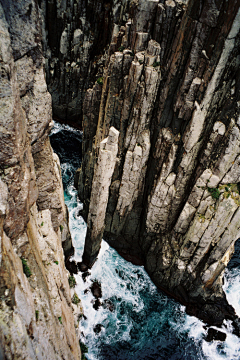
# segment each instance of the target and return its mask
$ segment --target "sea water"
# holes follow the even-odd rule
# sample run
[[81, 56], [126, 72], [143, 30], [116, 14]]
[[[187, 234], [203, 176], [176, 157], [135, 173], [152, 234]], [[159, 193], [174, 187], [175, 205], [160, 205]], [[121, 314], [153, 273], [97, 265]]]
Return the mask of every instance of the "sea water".
[[[196, 318], [187, 315], [184, 307], [168, 297], [156, 288], [145, 271], [143, 267], [133, 265], [125, 260], [103, 240], [99, 256], [88, 277], [83, 280], [81, 273], [74, 275], [77, 283], [76, 291], [81, 300], [84, 311], [84, 317], [80, 320], [79, 325], [81, 332], [81, 341], [87, 345], [89, 352], [85, 355], [88, 360], [152, 360], [156, 359], [177, 360], [209, 359], [213, 360], [228, 359], [240, 359], [240, 339], [232, 334], [231, 322], [225, 322], [221, 330], [227, 334], [226, 341], [222, 342], [218, 341], [206, 342], [205, 338], [206, 334], [204, 323]], [[76, 170], [81, 165], [81, 148], [82, 132], [68, 126], [55, 123], [51, 137], [51, 144], [60, 157], [63, 181], [65, 190], [65, 201], [69, 210], [70, 227], [75, 251], [74, 259], [81, 262], [86, 231], [86, 224], [79, 214], [83, 206], [77, 197], [77, 192], [73, 185], [73, 177]], [[240, 301], [239, 297], [240, 281], [240, 263], [237, 257], [240, 247], [237, 243], [235, 254], [226, 272], [224, 288], [229, 302], [233, 306], [240, 317]], [[90, 290], [93, 281], [97, 281], [101, 284], [102, 292], [101, 305], [97, 311], [93, 307], [95, 299]]]

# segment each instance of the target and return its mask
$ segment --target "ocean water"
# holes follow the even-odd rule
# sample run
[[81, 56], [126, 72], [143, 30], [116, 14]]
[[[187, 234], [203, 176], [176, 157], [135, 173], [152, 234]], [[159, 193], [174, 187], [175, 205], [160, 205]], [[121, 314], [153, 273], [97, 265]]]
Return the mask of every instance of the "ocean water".
[[[231, 360], [240, 359], [240, 339], [233, 335], [230, 322], [225, 322], [222, 331], [228, 335], [225, 342], [216, 341], [205, 342], [206, 331], [202, 322], [194, 317], [188, 316], [185, 312], [185, 307], [172, 300], [156, 288], [149, 278], [143, 267], [133, 265], [122, 258], [103, 240], [100, 253], [97, 260], [86, 279], [83, 279], [81, 273], [74, 275], [77, 283], [75, 290], [81, 299], [85, 315], [79, 322], [81, 333], [81, 341], [87, 345], [89, 351], [85, 355], [88, 360], [155, 360], [159, 359], [176, 360], [210, 359], [215, 360], [226, 359]], [[83, 208], [77, 197], [77, 192], [73, 185], [73, 178], [75, 170], [81, 165], [81, 146], [82, 132], [56, 122], [50, 139], [54, 150], [60, 157], [63, 181], [65, 190], [65, 201], [69, 209], [70, 221], [70, 227], [75, 251], [74, 260], [81, 261], [86, 231], [86, 224], [78, 212]], [[238, 258], [240, 247], [238, 242], [235, 253], [226, 272], [224, 288], [229, 302], [233, 305], [238, 315], [240, 316], [240, 300], [239, 296], [240, 282], [240, 262]], [[91, 283], [96, 280], [101, 284], [102, 292], [101, 305], [97, 311], [93, 307], [95, 300], [90, 290]]]

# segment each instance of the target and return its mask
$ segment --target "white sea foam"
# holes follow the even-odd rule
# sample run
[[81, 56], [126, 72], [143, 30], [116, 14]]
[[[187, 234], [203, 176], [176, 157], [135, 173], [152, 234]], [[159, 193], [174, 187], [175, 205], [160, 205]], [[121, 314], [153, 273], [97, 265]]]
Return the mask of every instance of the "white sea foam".
[[61, 131], [64, 130], [68, 131], [72, 133], [80, 134], [84, 133], [81, 130], [77, 129], [74, 128], [66, 124], [61, 124], [53, 120], [54, 125], [52, 129], [51, 128], [50, 136], [54, 134], [56, 134]]

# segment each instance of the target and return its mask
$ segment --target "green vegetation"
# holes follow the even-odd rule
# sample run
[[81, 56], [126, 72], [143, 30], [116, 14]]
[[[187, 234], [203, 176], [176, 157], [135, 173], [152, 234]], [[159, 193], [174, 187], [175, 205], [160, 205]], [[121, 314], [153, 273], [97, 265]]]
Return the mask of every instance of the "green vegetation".
[[23, 258], [21, 258], [22, 261], [23, 271], [27, 277], [29, 277], [33, 274], [32, 273], [27, 263], [27, 260]]
[[239, 184], [238, 186], [239, 183], [235, 184], [228, 183], [230, 184], [218, 186], [220, 190], [224, 190], [223, 196], [226, 200], [227, 199], [231, 196], [231, 197], [238, 206], [240, 205]]
[[62, 226], [64, 225], [60, 225], [60, 231], [62, 232], [64, 227]]
[[144, 61], [140, 59], [140, 60], [137, 61], [141, 64], [143, 64]]
[[160, 66], [160, 62], [154, 62], [153, 64], [153, 68], [154, 67]]
[[205, 215], [198, 213], [198, 216], [201, 223], [202, 223], [206, 220]]
[[240, 193], [240, 182], [236, 184], [238, 191], [239, 195]]
[[120, 46], [118, 50], [120, 51], [118, 52], [122, 52], [126, 49], [125, 48], [124, 46]]
[[60, 263], [58, 261], [54, 261], [54, 263], [58, 265]]
[[36, 321], [38, 321], [39, 317], [39, 311], [37, 309], [35, 312]]
[[88, 353], [88, 348], [84, 343], [79, 340], [79, 344], [81, 349], [82, 355], [82, 360], [85, 360], [86, 359], [85, 354]]
[[97, 82], [99, 85], [103, 85], [103, 77], [99, 77], [97, 80]]
[[[208, 191], [214, 200], [218, 200], [219, 199], [221, 194], [223, 195], [223, 198], [228, 199], [231, 195], [231, 197], [238, 206], [240, 206], [240, 187], [239, 183], [229, 183], [226, 185], [221, 185], [217, 188], [212, 188], [204, 186], [197, 186], [197, 187]], [[208, 179], [207, 182], [209, 182]]]
[[61, 325], [62, 323], [62, 318], [60, 317], [58, 317], [58, 319], [60, 323]]
[[207, 187], [208, 192], [210, 193], [213, 199], [219, 199], [220, 195], [220, 193], [219, 189], [215, 188], [213, 188]]
[[72, 288], [76, 286], [76, 281], [74, 277], [75, 276], [69, 276], [68, 280], [70, 288]]
[[42, 222], [41, 225], [42, 227], [44, 224], [44, 222]]
[[75, 292], [72, 298], [72, 303], [76, 305], [78, 305], [80, 302], [80, 300], [77, 294]]

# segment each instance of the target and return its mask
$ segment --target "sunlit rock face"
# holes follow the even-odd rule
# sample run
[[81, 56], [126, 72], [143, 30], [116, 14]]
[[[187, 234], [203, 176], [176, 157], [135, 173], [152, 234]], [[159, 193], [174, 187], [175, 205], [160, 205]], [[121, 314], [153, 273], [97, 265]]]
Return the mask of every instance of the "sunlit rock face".
[[51, 129], [52, 114], [51, 97], [47, 89], [44, 71], [44, 59], [42, 55], [39, 12], [35, 1], [0, 1], [0, 63], [1, 67], [0, 144], [0, 261], [0, 356], [9, 359], [79, 359], [81, 355], [75, 327], [77, 321], [72, 313], [80, 313], [80, 307], [72, 304], [72, 295], [68, 282], [68, 274], [65, 268], [63, 247], [67, 253], [72, 248], [64, 200], [59, 161], [57, 155], [53, 153], [48, 136]]
[[240, 132], [239, 127], [239, 58], [240, 48], [239, 33], [240, 19], [239, 4], [233, 1], [230, 6], [223, 2], [217, 3], [191, 1], [185, 4], [172, 1], [139, 1], [130, 3], [124, 19], [114, 25], [102, 76], [86, 93], [83, 106], [84, 154], [82, 168], [78, 172], [75, 181], [81, 199], [84, 203], [84, 212], [87, 219], [93, 178], [101, 141], [107, 137], [111, 126], [119, 130], [118, 157], [109, 189], [108, 205], [106, 210], [104, 238], [126, 258], [136, 263], [143, 264], [155, 284], [186, 305], [189, 313], [196, 315], [209, 323], [220, 324], [224, 318], [234, 318], [234, 310], [227, 304], [222, 288], [222, 274], [234, 250], [234, 243], [240, 234], [239, 221], [240, 212], [239, 177]]

